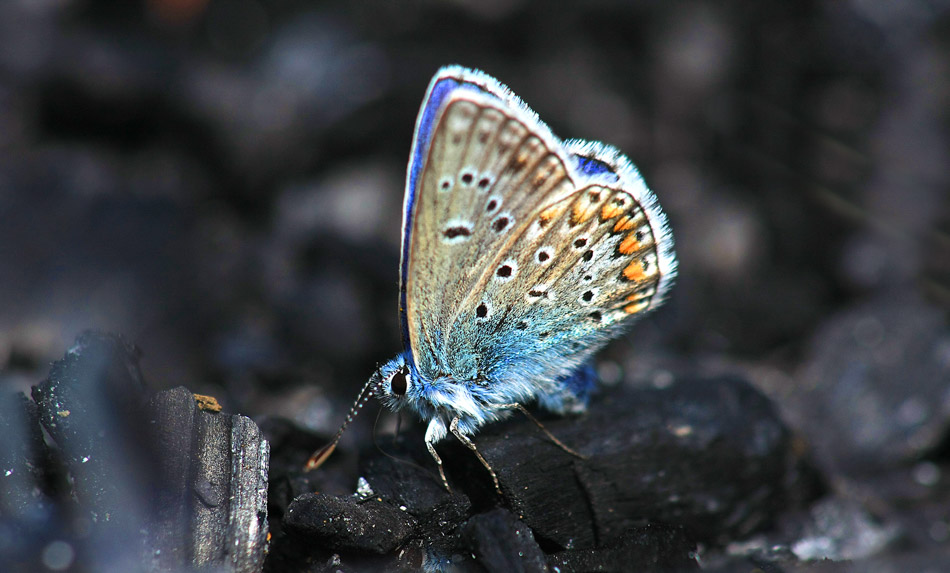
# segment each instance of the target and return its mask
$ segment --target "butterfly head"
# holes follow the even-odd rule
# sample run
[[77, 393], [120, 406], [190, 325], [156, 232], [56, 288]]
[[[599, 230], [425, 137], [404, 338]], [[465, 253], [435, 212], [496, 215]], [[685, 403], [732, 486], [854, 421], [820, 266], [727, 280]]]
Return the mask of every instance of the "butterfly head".
[[397, 411], [403, 408], [417, 397], [419, 390], [418, 382], [404, 354], [400, 354], [379, 368], [374, 375], [377, 379], [375, 394], [389, 410]]

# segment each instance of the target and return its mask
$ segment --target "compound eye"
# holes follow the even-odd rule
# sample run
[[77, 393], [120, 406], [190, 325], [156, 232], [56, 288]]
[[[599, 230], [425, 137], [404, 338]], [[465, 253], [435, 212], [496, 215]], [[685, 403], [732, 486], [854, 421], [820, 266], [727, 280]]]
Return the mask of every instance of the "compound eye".
[[390, 384], [392, 393], [398, 396], [404, 396], [408, 389], [408, 378], [407, 380], [408, 369], [402, 368], [394, 374], [390, 380]]

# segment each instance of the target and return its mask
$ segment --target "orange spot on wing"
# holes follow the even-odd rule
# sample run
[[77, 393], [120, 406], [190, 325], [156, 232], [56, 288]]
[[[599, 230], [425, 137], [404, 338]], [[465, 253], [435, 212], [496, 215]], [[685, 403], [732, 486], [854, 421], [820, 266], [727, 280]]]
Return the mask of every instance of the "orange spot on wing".
[[642, 281], [646, 278], [641, 260], [638, 259], [633, 261], [624, 268], [623, 272], [623, 276], [628, 280], [637, 282]]
[[648, 305], [650, 301], [645, 300], [633, 303], [627, 305], [623, 307], [624, 312], [628, 314], [635, 314], [644, 310]]
[[617, 220], [613, 228], [613, 232], [617, 233], [629, 230], [634, 227], [634, 221], [629, 215], [625, 215]]
[[609, 203], [604, 205], [601, 211], [601, 220], [604, 221], [611, 219], [620, 215], [623, 213], [623, 209], [617, 206], [612, 203]]
[[562, 210], [557, 204], [548, 208], [541, 212], [539, 216], [540, 222], [542, 226], [546, 225], [560, 214]]
[[541, 187], [548, 179], [551, 175], [553, 171], [553, 167], [550, 162], [546, 162], [537, 169], [532, 182], [534, 187]]
[[655, 293], [655, 289], [648, 289], [647, 291], [639, 290], [630, 294], [625, 297], [625, 300], [629, 302], [633, 301], [637, 301], [649, 298]]
[[625, 297], [626, 304], [622, 309], [628, 314], [633, 314], [641, 311], [648, 306], [652, 297], [655, 293], [655, 289], [648, 289], [646, 290], [639, 290], [630, 294]]
[[593, 216], [596, 210], [596, 206], [592, 204], [585, 198], [584, 198], [575, 203], [572, 212], [570, 222], [572, 226], [585, 222]]
[[522, 170], [527, 164], [529, 159], [527, 155], [523, 152], [512, 158], [509, 164], [509, 169], [516, 173]]
[[640, 243], [636, 237], [636, 233], [630, 233], [623, 239], [618, 248], [620, 253], [626, 255], [636, 252], [640, 248]]

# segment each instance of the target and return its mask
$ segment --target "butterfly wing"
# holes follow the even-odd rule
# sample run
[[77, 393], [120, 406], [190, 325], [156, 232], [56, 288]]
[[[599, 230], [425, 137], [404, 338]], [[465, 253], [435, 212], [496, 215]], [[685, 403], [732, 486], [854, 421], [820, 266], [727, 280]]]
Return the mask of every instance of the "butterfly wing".
[[[558, 144], [551, 134], [530, 129], [531, 118], [526, 118], [527, 108], [521, 109], [514, 96], [486, 75], [460, 68], [446, 68], [434, 78], [419, 117], [407, 181], [401, 285], [404, 335], [417, 370], [428, 380], [445, 374], [464, 375], [447, 360], [446, 339], [463, 301], [482, 275], [487, 253], [502, 251], [520, 224], [545, 196], [566, 196], [574, 190], [562, 158], [551, 150]], [[544, 177], [543, 186], [535, 182]]]
[[676, 271], [666, 221], [656, 202], [626, 158], [608, 146], [578, 142], [561, 143], [519, 99], [486, 75], [459, 68], [448, 68], [435, 77], [420, 116], [408, 182], [402, 271], [404, 332], [419, 372], [430, 381], [442, 375], [477, 384], [500, 380], [488, 401], [520, 401], [549, 390], [544, 387], [572, 371], [629, 319], [658, 305]]
[[[576, 370], [602, 345], [638, 317], [661, 304], [675, 274], [676, 264], [666, 219], [626, 158], [614, 149], [598, 144], [574, 141], [567, 146], [574, 161], [579, 189], [568, 197], [547, 203], [513, 242], [508, 252], [494, 261], [495, 275], [487, 273], [473, 290], [470, 300], [462, 305], [456, 327], [460, 329], [458, 339], [491, 341], [477, 354], [482, 362], [477, 367], [488, 372], [491, 379], [514, 381], [526, 376], [523, 385], [548, 384], [537, 391], [541, 394], [558, 392], [555, 382]], [[468, 309], [484, 303], [499, 311], [479, 322]], [[509, 277], [500, 277], [508, 274], [506, 266], [517, 270]]]

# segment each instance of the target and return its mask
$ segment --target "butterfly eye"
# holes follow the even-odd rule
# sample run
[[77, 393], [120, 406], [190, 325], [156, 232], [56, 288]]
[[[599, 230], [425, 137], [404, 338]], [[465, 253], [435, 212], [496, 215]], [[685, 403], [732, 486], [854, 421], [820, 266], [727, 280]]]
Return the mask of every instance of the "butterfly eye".
[[392, 393], [398, 396], [404, 396], [408, 389], [407, 369], [403, 368], [395, 373], [390, 380], [390, 385]]

